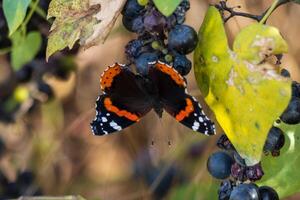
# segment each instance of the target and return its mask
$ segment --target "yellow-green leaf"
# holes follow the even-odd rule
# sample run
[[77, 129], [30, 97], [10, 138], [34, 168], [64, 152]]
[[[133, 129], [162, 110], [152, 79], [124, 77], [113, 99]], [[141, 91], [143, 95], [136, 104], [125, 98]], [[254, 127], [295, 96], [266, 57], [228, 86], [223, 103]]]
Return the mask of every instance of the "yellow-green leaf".
[[239, 33], [235, 39], [233, 47], [234, 52], [238, 55], [240, 59], [243, 59], [255, 64], [261, 63], [267, 56], [285, 53], [288, 51], [288, 47], [286, 41], [281, 37], [280, 33], [277, 28], [256, 23], [255, 23], [245, 28]]
[[[234, 48], [240, 50], [237, 54], [229, 48], [227, 39], [221, 16], [218, 10], [214, 7], [210, 7], [206, 15], [205, 19], [199, 32], [199, 42], [194, 54], [195, 68], [195, 74], [198, 84], [207, 103], [214, 112], [218, 122], [237, 150], [246, 161], [247, 165], [254, 165], [260, 161], [263, 148], [268, 132], [276, 118], [284, 111], [289, 102], [291, 94], [291, 80], [281, 77], [272, 65], [267, 63], [259, 64], [252, 60], [252, 51], [257, 56], [262, 52], [253, 48], [251, 42], [258, 35], [254, 30], [250, 38], [243, 30], [235, 45], [239, 46], [242, 40], [246, 44]], [[261, 39], [270, 37], [279, 42], [274, 42], [273, 50], [279, 53], [286, 51], [286, 46], [277, 46], [285, 43], [279, 34], [269, 34], [265, 37], [260, 29], [264, 29], [265, 25], [256, 25], [250, 29], [257, 29]], [[266, 27], [265, 30], [274, 30], [270, 27]]]
[[89, 47], [96, 44], [104, 41], [112, 28], [126, 0], [96, 0], [92, 1], [88, 0], [52, 0], [49, 6], [48, 14], [48, 18], [55, 17], [55, 20], [51, 28], [47, 47], [46, 56], [47, 60], [54, 53], [67, 47], [72, 48], [78, 40], [79, 44], [85, 47]]

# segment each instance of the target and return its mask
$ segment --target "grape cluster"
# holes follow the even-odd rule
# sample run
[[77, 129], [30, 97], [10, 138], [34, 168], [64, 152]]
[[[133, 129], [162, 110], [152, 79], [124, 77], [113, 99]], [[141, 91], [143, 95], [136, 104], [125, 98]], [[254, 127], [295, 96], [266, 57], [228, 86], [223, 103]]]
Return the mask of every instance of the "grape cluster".
[[[36, 31], [40, 32], [42, 35], [42, 46], [34, 59], [17, 70], [10, 69], [11, 73], [6, 76], [8, 76], [4, 81], [0, 80], [0, 121], [8, 123], [14, 122], [17, 116], [20, 112], [24, 113], [32, 111], [38, 104], [45, 102], [54, 98], [54, 93], [52, 88], [45, 80], [46, 75], [54, 76], [59, 79], [64, 80], [68, 79], [71, 72], [75, 70], [76, 66], [73, 60], [74, 55], [78, 53], [79, 45], [77, 45], [71, 52], [64, 51], [52, 57], [47, 64], [45, 60], [45, 55], [47, 44], [47, 37], [50, 26], [49, 21], [37, 14], [35, 12], [26, 27], [27, 32]], [[0, 8], [0, 27], [1, 31], [0, 36], [0, 49], [4, 49], [12, 45], [9, 37], [8, 36], [8, 27], [4, 17], [3, 10]], [[51, 0], [39, 0], [39, 8], [43, 10], [46, 14], [50, 1]], [[6, 54], [7, 59], [10, 64], [11, 51]], [[31, 106], [23, 106], [25, 102], [31, 104]]]
[[189, 0], [183, 0], [172, 15], [168, 17], [165, 16], [159, 12], [151, 0], [128, 0], [125, 5], [122, 11], [123, 18], [122, 19], [124, 27], [129, 31], [136, 33], [138, 37], [127, 44], [125, 48], [125, 52], [129, 62], [129, 64], [135, 64], [137, 72], [143, 75], [147, 75], [151, 62], [159, 60], [171, 65], [182, 75], [186, 75], [190, 72], [192, 65], [190, 60], [185, 56], [194, 50], [198, 41], [197, 32], [191, 27], [184, 24], [186, 12], [189, 10], [190, 6]]
[[[210, 174], [214, 177], [218, 179], [222, 180], [218, 193], [219, 197], [218, 200], [238, 200], [242, 199], [249, 200], [267, 200], [271, 199], [274, 200], [279, 199], [278, 195], [275, 190], [267, 186], [259, 187], [253, 182], [259, 180], [263, 177], [264, 173], [260, 163], [256, 165], [252, 166], [247, 166], [244, 160], [238, 153], [225, 134], [223, 134], [217, 142], [217, 146], [223, 150], [213, 153], [209, 158], [207, 164], [207, 168]], [[284, 136], [282, 132], [279, 128], [273, 127], [270, 131], [266, 142], [264, 148], [264, 152], [271, 152], [275, 156], [279, 155], [280, 150], [284, 144]]]

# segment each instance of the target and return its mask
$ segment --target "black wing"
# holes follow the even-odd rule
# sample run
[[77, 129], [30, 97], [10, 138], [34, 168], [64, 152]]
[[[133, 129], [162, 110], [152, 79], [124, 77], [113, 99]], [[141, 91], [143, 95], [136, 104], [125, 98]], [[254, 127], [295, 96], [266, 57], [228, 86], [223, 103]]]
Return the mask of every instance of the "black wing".
[[105, 94], [100, 95], [96, 103], [96, 116], [91, 125], [92, 130], [95, 135], [102, 135], [119, 131], [127, 127], [140, 120], [140, 118], [150, 111], [152, 107], [147, 96], [139, 84], [139, 78], [134, 74], [127, 68], [119, 64], [115, 64], [115, 65], [108, 67], [102, 75], [100, 80], [101, 88]]
[[186, 92], [186, 84], [184, 79], [175, 69], [168, 65], [160, 62], [159, 62], [150, 70], [149, 74], [153, 80], [157, 83], [160, 98], [165, 110], [171, 115], [179, 122], [195, 131], [202, 133], [206, 135], [211, 135], [215, 134], [215, 126], [213, 122], [206, 116], [197, 100]]

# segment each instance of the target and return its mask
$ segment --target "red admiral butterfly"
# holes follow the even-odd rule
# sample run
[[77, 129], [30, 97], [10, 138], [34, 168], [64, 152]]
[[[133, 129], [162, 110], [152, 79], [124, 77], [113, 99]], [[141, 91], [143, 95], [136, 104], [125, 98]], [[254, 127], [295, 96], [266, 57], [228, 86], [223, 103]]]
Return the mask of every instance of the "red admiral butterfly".
[[209, 135], [215, 134], [215, 126], [204, 113], [201, 107], [195, 98], [186, 93], [186, 84], [185, 80], [175, 69], [168, 65], [161, 62], [155, 62], [150, 68], [147, 76], [142, 76], [138, 74], [134, 74], [128, 67], [117, 63], [107, 68], [101, 76], [100, 82], [101, 88], [104, 94], [99, 96], [96, 103], [96, 117], [91, 124], [91, 129], [95, 135], [102, 135], [121, 130], [137, 122], [153, 108], [160, 118], [164, 109], [178, 121], [193, 130]]

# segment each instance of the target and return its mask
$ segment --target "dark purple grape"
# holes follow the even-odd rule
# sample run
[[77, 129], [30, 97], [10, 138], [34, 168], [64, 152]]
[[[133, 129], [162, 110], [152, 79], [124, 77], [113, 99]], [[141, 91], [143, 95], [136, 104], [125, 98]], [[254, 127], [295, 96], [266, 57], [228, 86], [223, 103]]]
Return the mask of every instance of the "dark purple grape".
[[244, 166], [239, 165], [238, 163], [234, 163], [231, 168], [231, 176], [235, 179], [241, 181], [245, 181], [247, 179], [246, 174], [246, 167]]
[[296, 124], [300, 123], [300, 98], [296, 97], [292, 97], [292, 98], [288, 106], [284, 112], [280, 117], [280, 119], [284, 122], [288, 124]]
[[190, 8], [190, 4], [189, 0], [183, 0], [181, 3], [176, 9], [174, 13], [174, 15], [176, 18], [177, 25], [178, 24], [183, 24], [185, 20], [185, 17], [186, 13]]
[[128, 31], [132, 32], [139, 33], [143, 32], [144, 28], [143, 17], [141, 16], [139, 16], [135, 18], [129, 18], [125, 16], [123, 16], [122, 21], [124, 26]]
[[228, 180], [224, 180], [223, 182], [222, 180], [220, 187], [218, 191], [218, 200], [229, 200], [230, 196], [230, 195], [232, 191], [235, 186], [236, 185], [232, 182], [234, 181]]
[[156, 10], [153, 9], [145, 15], [144, 20], [144, 24], [145, 30], [149, 32], [150, 33], [162, 33], [167, 24], [167, 20], [166, 19], [161, 13]]
[[277, 193], [273, 188], [266, 186], [261, 186], [263, 187], [259, 187], [260, 200], [279, 200], [279, 197]]
[[174, 59], [173, 65], [174, 69], [176, 69], [180, 74], [184, 76], [188, 74], [190, 71], [192, 67], [192, 63], [191, 62], [185, 55], [177, 54]]
[[139, 5], [141, 4], [138, 4], [137, 0], [127, 0], [127, 1], [121, 13], [126, 17], [133, 19], [134, 18], [140, 15], [141, 11], [146, 7]]
[[284, 69], [281, 69], [280, 74], [284, 77], [290, 78], [291, 77], [290, 72], [286, 69], [282, 68]]
[[275, 152], [279, 152], [282, 147], [284, 146], [285, 140], [284, 134], [282, 130], [276, 127], [272, 127], [269, 132], [268, 135], [267, 139], [264, 146], [264, 150], [267, 154], [267, 152], [271, 152], [271, 153], [275, 151]]
[[211, 175], [216, 178], [219, 179], [225, 179], [229, 177], [231, 172], [231, 167], [233, 163], [234, 162], [232, 157], [226, 153], [221, 151], [215, 153], [210, 156], [207, 162], [207, 168]]
[[130, 59], [128, 60], [132, 60], [134, 58], [138, 57], [140, 55], [144, 45], [142, 40], [138, 39], [134, 39], [136, 40], [132, 40], [126, 45], [125, 50], [125, 52], [127, 56]]
[[251, 184], [241, 184], [234, 188], [230, 196], [229, 200], [260, 200], [259, 191], [258, 193], [258, 188], [255, 184], [249, 183]]
[[147, 75], [149, 70], [149, 67], [152, 65], [149, 65], [149, 63], [157, 61], [159, 58], [157, 53], [155, 52], [151, 53], [145, 52], [147, 53], [142, 53], [135, 61], [135, 63], [137, 70], [138, 73], [143, 75]]
[[300, 98], [300, 84], [295, 81], [293, 81], [292, 86], [292, 95], [293, 97], [297, 97]]
[[168, 38], [168, 43], [169, 49], [174, 50], [180, 53], [181, 54], [187, 54], [192, 52], [195, 48], [197, 44], [198, 40], [197, 34], [195, 30], [191, 27], [186, 25], [176, 25], [170, 32]]
[[248, 166], [246, 169], [246, 174], [247, 178], [251, 181], [255, 181], [259, 180], [263, 177], [264, 173], [260, 163], [257, 164], [253, 166]]
[[234, 147], [228, 138], [225, 134], [222, 134], [220, 138], [218, 139], [217, 144], [217, 146], [221, 149], [230, 151], [228, 150], [234, 150]]
[[172, 29], [177, 23], [176, 17], [174, 14], [172, 15], [168, 17], [167, 17], [166, 21], [167, 19], [167, 27], [168, 29]]

